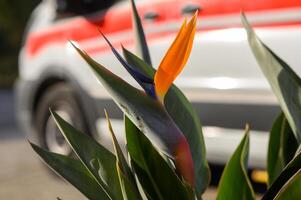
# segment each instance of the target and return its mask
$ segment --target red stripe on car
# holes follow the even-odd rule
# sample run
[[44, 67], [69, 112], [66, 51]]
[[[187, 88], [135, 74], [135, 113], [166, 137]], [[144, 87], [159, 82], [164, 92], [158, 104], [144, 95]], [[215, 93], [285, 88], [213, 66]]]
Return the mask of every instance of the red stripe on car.
[[[102, 31], [109, 36], [113, 34], [126, 31], [130, 31], [131, 27], [131, 19], [130, 8], [125, 9], [125, 7], [110, 9], [105, 13], [103, 13], [98, 16], [91, 18], [78, 17], [60, 22], [44, 30], [33, 33], [29, 35], [26, 45], [26, 51], [29, 56], [34, 56], [43, 48], [52, 44], [65, 44], [69, 40], [73, 40], [78, 42], [82, 42], [88, 39], [99, 37], [99, 33], [96, 27], [100, 27]], [[281, 11], [281, 8], [301, 8], [301, 0], [282, 0], [250, 1], [228, 0], [230, 1], [218, 0], [210, 0], [212, 1], [202, 0], [186, 1], [178, 0], [180, 1], [154, 1], [154, 3], [149, 3], [141, 4], [138, 8], [141, 16], [149, 10], [159, 12], [159, 18], [150, 23], [145, 22], [145, 26], [147, 29], [149, 23], [153, 27], [157, 25], [168, 24], [172, 22], [178, 21], [183, 18], [180, 8], [190, 4], [199, 4], [202, 9], [200, 13], [200, 22], [210, 16], [216, 16], [222, 18], [228, 14], [232, 14], [239, 13], [242, 7], [247, 12], [254, 12], [277, 9]], [[260, 26], [282, 26], [301, 25], [301, 21], [295, 21], [291, 22], [285, 22], [269, 24], [260, 24]], [[165, 31], [158, 34], [149, 34], [147, 37], [149, 41], [161, 37], [165, 37], [171, 34], [174, 34], [174, 31]], [[97, 46], [89, 49], [89, 52], [97, 52], [106, 50], [106, 46]], [[235, 27], [239, 25], [232, 25], [225, 27], [215, 27], [203, 28], [202, 31], [224, 28]], [[127, 44], [135, 42], [131, 39], [128, 40], [114, 41], [120, 43]], [[173, 11], [168, 7], [173, 6], [174, 2], [179, 3], [174, 6], [176, 11]], [[169, 9], [171, 13], [167, 13], [168, 9]]]

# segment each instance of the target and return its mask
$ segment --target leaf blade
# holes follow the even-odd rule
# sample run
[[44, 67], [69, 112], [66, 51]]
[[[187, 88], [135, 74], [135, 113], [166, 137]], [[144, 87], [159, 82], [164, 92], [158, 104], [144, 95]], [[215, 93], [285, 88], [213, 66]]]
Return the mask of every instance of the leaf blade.
[[[120, 183], [122, 187], [123, 198], [126, 200], [130, 200], [135, 199], [139, 200], [142, 199], [137, 193], [137, 192], [133, 190], [132, 183], [128, 178], [122, 171], [120, 167], [117, 167]], [[117, 163], [117, 166], [119, 166], [119, 163]]]
[[300, 191], [301, 185], [301, 168], [283, 187], [280, 191], [275, 198], [275, 200], [296, 200], [300, 199], [301, 193], [301, 189]]
[[281, 113], [277, 118], [274, 123], [272, 129], [270, 133], [270, 137], [269, 141], [268, 150], [267, 168], [269, 179], [268, 183], [270, 187], [272, 183], [273, 183], [285, 167], [290, 161], [293, 157], [298, 147], [297, 142], [289, 125], [283, 113]]
[[[168, 113], [175, 122], [187, 139], [192, 153], [192, 157], [194, 162], [194, 166], [196, 178], [196, 188], [199, 196], [203, 193], [208, 186], [210, 181], [210, 172], [208, 164], [206, 158], [206, 152], [204, 139], [202, 131], [201, 123], [198, 115], [183, 93], [174, 85], [170, 89], [166, 95], [164, 103]], [[155, 69], [148, 65], [142, 60], [138, 57], [126, 49], [123, 49], [123, 52], [126, 59], [133, 67], [135, 67], [143, 73], [153, 79], [155, 73]]]
[[288, 182], [290, 178], [296, 174], [301, 168], [301, 152], [299, 152], [287, 165], [283, 170], [281, 173], [277, 178], [272, 184], [268, 191], [265, 193], [262, 199], [265, 200], [274, 199], [283, 186]]
[[263, 73], [267, 79], [274, 93], [278, 99], [278, 101], [293, 131], [295, 136], [300, 144], [301, 140], [301, 121], [298, 119], [301, 119], [301, 80], [295, 72], [280, 58], [261, 41], [257, 36], [243, 13], [242, 13], [241, 17], [244, 26], [247, 32], [249, 44], [256, 59]]
[[69, 182], [88, 198], [92, 200], [97, 200], [101, 199], [108, 200], [110, 199], [101, 187], [90, 173], [80, 161], [61, 155], [49, 152], [43, 149], [32, 143], [30, 144], [34, 150], [43, 160], [50, 168], [59, 174], [65, 179]]
[[131, 0], [132, 11], [133, 15], [133, 20], [134, 30], [136, 37], [135, 36], [136, 41], [135, 43], [137, 47], [137, 51], [143, 59], [144, 61], [150, 65], [152, 65], [151, 61], [151, 57], [149, 51], [146, 39], [142, 25], [141, 20], [138, 13], [136, 5], [134, 1], [135, 0]]
[[179, 141], [187, 140], [182, 133], [170, 117], [162, 105], [157, 101], [148, 96], [143, 92], [130, 85], [119, 77], [117, 76], [95, 61], [84, 52], [74, 45], [74, 47], [95, 73], [102, 84], [111, 95], [114, 101], [119, 107], [143, 133], [159, 147], [164, 153], [174, 159], [174, 151], [178, 146]]
[[118, 142], [114, 132], [107, 112], [105, 110], [105, 115], [106, 117], [109, 130], [110, 131], [114, 146], [116, 155], [117, 156], [116, 165], [117, 170], [121, 187], [124, 199], [130, 199], [128, 200], [135, 199], [142, 199], [139, 194], [134, 177], [134, 176], [124, 156], [120, 146]]
[[249, 130], [247, 126], [245, 134], [243, 138], [228, 162], [224, 170], [218, 186], [218, 192], [217, 199], [220, 200], [235, 199], [233, 200], [240, 199], [250, 199], [254, 200], [255, 198], [254, 192], [252, 188], [251, 184], [246, 171], [247, 166], [247, 162], [249, 147]]
[[66, 139], [76, 154], [82, 162], [87, 168], [106, 192], [110, 198], [115, 199], [122, 199], [122, 194], [121, 189], [119, 185], [119, 180], [115, 163], [116, 163], [116, 159], [114, 155], [109, 151], [91, 138], [87, 135], [79, 131], [74, 128], [67, 122], [54, 112], [51, 113], [56, 123]]
[[[188, 193], [187, 189], [172, 169], [152, 145], [151, 143], [140, 131], [126, 116], [125, 118], [125, 122], [127, 145], [129, 154], [131, 158], [147, 175], [142, 177], [137, 174], [140, 181], [145, 187], [149, 183], [153, 187], [147, 188], [146, 192], [154, 199], [192, 199]], [[142, 178], [146, 179], [147, 183], [143, 182]], [[150, 191], [155, 192], [155, 195], [152, 195]]]

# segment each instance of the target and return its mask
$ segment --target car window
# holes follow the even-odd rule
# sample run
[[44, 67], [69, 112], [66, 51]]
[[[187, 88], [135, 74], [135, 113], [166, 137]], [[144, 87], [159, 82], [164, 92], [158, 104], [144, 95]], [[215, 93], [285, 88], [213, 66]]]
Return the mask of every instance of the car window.
[[56, 2], [56, 7], [57, 17], [61, 18], [62, 17], [66, 17], [78, 15], [82, 15], [104, 10], [110, 7], [114, 4], [123, 0], [55, 0]]

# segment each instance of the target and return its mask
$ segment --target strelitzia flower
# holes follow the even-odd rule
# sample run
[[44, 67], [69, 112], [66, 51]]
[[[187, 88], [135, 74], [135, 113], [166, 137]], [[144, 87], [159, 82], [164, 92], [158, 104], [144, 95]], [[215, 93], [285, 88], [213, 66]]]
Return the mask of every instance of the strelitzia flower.
[[165, 95], [172, 84], [184, 67], [187, 61], [191, 51], [195, 33], [196, 28], [197, 11], [188, 24], [185, 19], [182, 26], [176, 38], [164, 57], [159, 66], [154, 78], [155, 90], [157, 96], [162, 103]]
[[128, 63], [126, 61], [116, 50], [110, 42], [100, 30], [100, 32], [110, 47], [112, 51], [117, 58], [120, 62], [131, 75], [140, 85], [145, 91], [149, 95], [154, 98], [158, 98], [163, 103], [165, 95], [173, 82], [182, 70], [187, 62], [188, 59], [191, 52], [193, 42], [196, 29], [197, 11], [187, 25], [187, 19], [185, 19], [178, 34], [176, 38], [162, 60], [155, 75], [154, 80], [150, 79], [142, 73]]
[[[196, 27], [197, 11], [189, 22], [184, 21], [178, 34], [174, 41], [161, 62], [155, 75], [154, 80], [149, 78], [141, 72], [127, 62], [116, 50], [110, 42], [104, 35], [101, 31], [101, 33], [104, 38], [110, 47], [112, 51], [118, 60], [145, 91], [149, 96], [160, 101], [164, 106], [164, 99], [165, 95], [172, 84], [184, 67], [187, 61], [191, 51], [195, 33]], [[177, 143], [173, 149], [173, 153], [176, 167], [179, 172], [186, 182], [193, 186], [195, 185], [195, 180], [194, 167], [190, 149], [187, 140], [182, 133], [179, 133], [181, 136]]]

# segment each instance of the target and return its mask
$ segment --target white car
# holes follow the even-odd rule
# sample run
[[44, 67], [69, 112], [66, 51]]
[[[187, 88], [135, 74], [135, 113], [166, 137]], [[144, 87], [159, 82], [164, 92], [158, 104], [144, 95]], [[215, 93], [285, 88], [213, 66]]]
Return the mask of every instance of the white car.
[[[301, 39], [301, 1], [297, 0], [194, 0], [137, 0], [137, 5], [145, 30], [153, 63], [156, 67], [173, 40], [184, 18], [199, 10], [199, 16], [194, 46], [188, 63], [183, 72], [175, 82], [187, 96], [199, 114], [203, 127], [209, 163], [224, 165], [242, 137], [245, 124], [249, 123], [251, 127], [250, 168], [265, 168], [268, 137], [267, 131], [271, 128], [272, 122], [280, 111], [277, 101], [255, 60], [247, 43], [247, 37], [240, 21], [240, 10], [244, 11], [260, 37], [265, 43], [292, 66], [301, 75], [300, 59]], [[58, 131], [48, 110], [50, 106], [75, 126], [103, 143], [109, 144], [103, 111], [105, 107], [113, 120], [116, 131], [122, 139], [122, 114], [103, 87], [98, 83], [93, 73], [82, 59], [69, 44], [67, 40], [72, 40], [110, 70], [133, 84], [133, 80], [116, 59], [99, 33], [97, 27], [103, 31], [117, 49], [120, 50], [121, 44], [134, 51], [134, 38], [131, 22], [131, 9], [129, 1], [95, 0], [43, 0], [32, 14], [26, 33], [19, 60], [20, 77], [17, 86], [17, 116], [23, 130], [31, 140], [55, 152], [69, 154], [71, 149]]]

